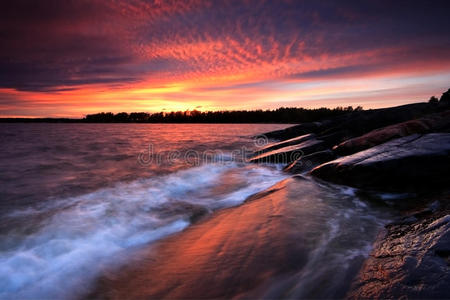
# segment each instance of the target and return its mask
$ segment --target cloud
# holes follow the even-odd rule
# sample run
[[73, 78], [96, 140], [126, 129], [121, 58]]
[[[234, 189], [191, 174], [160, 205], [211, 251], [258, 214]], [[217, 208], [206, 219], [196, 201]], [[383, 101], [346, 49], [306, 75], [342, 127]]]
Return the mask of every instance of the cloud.
[[233, 91], [257, 92], [262, 89], [281, 89], [284, 84], [296, 81], [304, 83], [322, 80], [378, 76], [400, 73], [440, 72], [450, 67], [450, 20], [447, 15], [447, 1], [262, 1], [258, 0], [238, 1], [156, 1], [135, 0], [114, 2], [105, 0], [45, 0], [32, 2], [24, 0], [1, 1], [0, 11], [0, 88], [28, 92], [49, 93], [85, 90], [90, 86], [100, 86], [102, 90], [141, 88], [153, 88], [166, 85], [182, 85], [184, 90], [165, 94], [166, 99], [190, 95], [207, 98], [220, 92]]

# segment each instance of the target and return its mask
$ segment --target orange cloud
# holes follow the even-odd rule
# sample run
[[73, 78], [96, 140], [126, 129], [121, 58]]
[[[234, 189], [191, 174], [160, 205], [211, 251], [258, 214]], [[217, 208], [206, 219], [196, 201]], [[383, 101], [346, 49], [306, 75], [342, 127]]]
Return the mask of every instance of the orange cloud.
[[363, 104], [366, 108], [400, 104], [423, 100], [448, 88], [450, 65], [447, 18], [439, 3], [429, 7], [414, 1], [400, 11], [393, 2], [371, 3], [299, 3], [288, 1], [267, 2], [263, 1], [150, 1], [112, 2], [99, 0], [92, 2], [79, 1], [69, 4], [38, 2], [30, 9], [28, 2], [4, 2], [0, 10], [1, 41], [4, 46], [0, 51], [0, 116], [65, 116], [76, 117], [99, 111], [148, 111], [192, 109], [199, 106], [204, 110], [274, 108], [282, 105], [310, 107]]

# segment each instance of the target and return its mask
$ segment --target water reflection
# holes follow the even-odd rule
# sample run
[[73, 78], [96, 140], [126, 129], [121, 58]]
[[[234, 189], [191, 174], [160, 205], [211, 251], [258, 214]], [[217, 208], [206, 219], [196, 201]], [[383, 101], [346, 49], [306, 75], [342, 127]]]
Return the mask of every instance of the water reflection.
[[189, 228], [185, 231], [137, 254], [136, 265], [114, 272], [103, 278], [95, 294], [117, 299], [126, 298], [233, 298], [338, 298], [344, 296], [352, 280], [369, 251], [376, 233], [387, 220], [386, 213], [363, 203], [354, 195], [337, 187], [320, 185], [310, 180], [289, 179], [274, 186], [269, 190], [254, 196], [245, 205], [219, 212], [215, 217]]

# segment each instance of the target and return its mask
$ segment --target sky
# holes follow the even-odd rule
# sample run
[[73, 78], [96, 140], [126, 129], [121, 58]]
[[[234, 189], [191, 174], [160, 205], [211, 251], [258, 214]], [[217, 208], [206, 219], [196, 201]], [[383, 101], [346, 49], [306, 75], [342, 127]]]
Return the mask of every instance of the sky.
[[450, 1], [390, 1], [327, 1], [273, 0], [209, 1], [197, 0], [177, 1], [139, 0], [128, 1], [84, 0], [4, 0], [0, 5], [0, 117], [82, 117], [87, 114], [105, 111], [118, 112], [192, 110], [272, 109], [280, 107], [331, 107], [352, 105], [367, 108], [385, 107], [428, 100], [433, 95], [439, 96], [450, 87]]

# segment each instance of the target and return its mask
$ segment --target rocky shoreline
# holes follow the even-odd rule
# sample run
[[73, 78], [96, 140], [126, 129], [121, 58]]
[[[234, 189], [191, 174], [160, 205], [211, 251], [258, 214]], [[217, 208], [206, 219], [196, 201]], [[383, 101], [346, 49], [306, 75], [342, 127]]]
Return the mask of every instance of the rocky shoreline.
[[368, 201], [381, 201], [392, 207], [397, 215], [397, 220], [387, 225], [379, 234], [370, 256], [365, 262], [347, 295], [350, 299], [371, 298], [419, 298], [423, 299], [440, 298], [450, 298], [450, 259], [450, 176], [448, 171], [450, 166], [450, 90], [443, 94], [439, 102], [414, 104], [384, 109], [354, 112], [333, 119], [297, 125], [286, 129], [267, 133], [261, 136], [278, 141], [256, 152], [249, 162], [281, 163], [286, 165], [284, 170], [293, 174], [308, 174], [318, 179], [357, 188], [360, 193], [368, 195]]
[[193, 216], [194, 224], [185, 230], [136, 251], [132, 261], [118, 270], [106, 271], [86, 298], [99, 299], [229, 299], [290, 298], [409, 299], [450, 298], [448, 286], [450, 279], [450, 189], [448, 185], [450, 160], [450, 89], [438, 103], [420, 103], [385, 109], [352, 112], [347, 115], [319, 122], [301, 124], [257, 137], [274, 141], [257, 150], [248, 160], [253, 163], [283, 163], [284, 171], [292, 176], [268, 189], [249, 197], [242, 205], [221, 210], [211, 215], [199, 214]]

